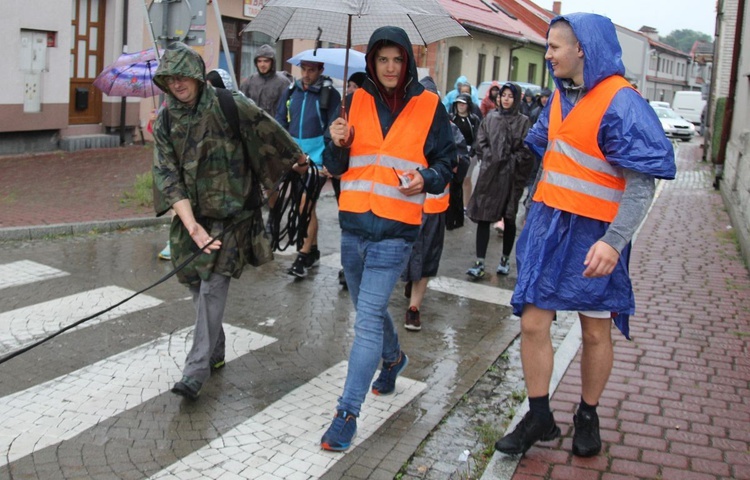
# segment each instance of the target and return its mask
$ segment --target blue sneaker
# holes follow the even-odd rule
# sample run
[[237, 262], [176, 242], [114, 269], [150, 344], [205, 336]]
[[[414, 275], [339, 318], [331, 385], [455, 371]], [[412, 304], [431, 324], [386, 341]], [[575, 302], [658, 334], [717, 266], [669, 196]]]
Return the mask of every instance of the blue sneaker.
[[372, 385], [372, 393], [376, 395], [387, 395], [394, 392], [396, 379], [401, 372], [408, 364], [408, 357], [402, 350], [397, 361], [389, 364], [384, 363], [379, 376]]
[[353, 439], [356, 435], [357, 425], [355, 416], [344, 410], [338, 410], [331, 425], [321, 439], [321, 447], [326, 450], [333, 451], [344, 451], [349, 448]]
[[158, 258], [164, 260], [171, 260], [171, 251], [169, 242], [167, 242], [167, 244], [163, 250], [158, 254]]

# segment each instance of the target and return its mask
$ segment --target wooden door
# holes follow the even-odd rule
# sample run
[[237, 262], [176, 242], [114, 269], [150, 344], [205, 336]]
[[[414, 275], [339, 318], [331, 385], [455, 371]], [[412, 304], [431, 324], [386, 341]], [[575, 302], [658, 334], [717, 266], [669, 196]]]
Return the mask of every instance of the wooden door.
[[102, 93], [92, 83], [103, 67], [104, 28], [105, 22], [105, 6], [106, 0], [70, 0], [72, 5], [70, 81], [69, 124], [73, 125], [82, 124], [97, 124], [102, 122]]

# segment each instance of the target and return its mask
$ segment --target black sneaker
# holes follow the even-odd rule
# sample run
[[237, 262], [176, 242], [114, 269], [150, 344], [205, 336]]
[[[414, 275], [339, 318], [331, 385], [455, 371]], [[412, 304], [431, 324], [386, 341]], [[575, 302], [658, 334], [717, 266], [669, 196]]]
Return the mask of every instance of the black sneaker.
[[585, 412], [579, 409], [573, 418], [575, 427], [572, 450], [574, 455], [582, 457], [589, 457], [597, 455], [601, 450], [602, 446], [599, 429], [599, 420], [596, 412]]
[[495, 448], [500, 452], [513, 455], [518, 454], [523, 454], [535, 443], [539, 441], [548, 441], [553, 440], [560, 436], [561, 432], [551, 414], [549, 420], [545, 421], [533, 416], [531, 411], [529, 411], [510, 434], [503, 437], [495, 443]]
[[193, 378], [184, 375], [181, 380], [174, 385], [171, 391], [176, 394], [186, 398], [192, 401], [196, 401], [199, 396], [202, 384]]
[[348, 284], [347, 286], [345, 274], [343, 269], [340, 269], [338, 273], [338, 281], [339, 285], [343, 287], [344, 291], [348, 289]]
[[309, 252], [311, 253], [306, 254], [305, 264], [305, 268], [308, 269], [318, 266], [320, 262], [320, 251], [316, 249]]
[[420, 312], [416, 307], [411, 307], [406, 311], [405, 318], [405, 323], [404, 327], [408, 330], [413, 331], [420, 331], [421, 327]]
[[287, 272], [290, 275], [294, 276], [298, 278], [303, 278], [307, 276], [307, 267], [306, 269], [307, 258], [306, 260], [307, 255], [303, 253], [299, 253], [296, 259], [292, 265]]
[[401, 372], [408, 364], [408, 356], [401, 350], [398, 360], [392, 363], [386, 364], [384, 361], [379, 377], [372, 383], [372, 393], [376, 395], [387, 395], [393, 393], [395, 390], [395, 383], [398, 376]]
[[344, 451], [349, 448], [353, 439], [356, 435], [357, 427], [356, 417], [343, 410], [339, 410], [334, 418], [332, 423], [321, 439], [321, 447], [326, 450], [333, 451]]

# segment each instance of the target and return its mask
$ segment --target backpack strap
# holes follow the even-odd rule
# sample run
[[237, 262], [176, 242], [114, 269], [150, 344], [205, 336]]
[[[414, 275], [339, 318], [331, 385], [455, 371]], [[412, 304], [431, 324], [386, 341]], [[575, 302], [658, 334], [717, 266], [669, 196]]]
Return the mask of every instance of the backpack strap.
[[[229, 124], [236, 139], [242, 141], [240, 133], [239, 121], [239, 112], [231, 90], [218, 88], [215, 90], [217, 94], [221, 110], [225, 118]], [[244, 141], [243, 143], [243, 149], [244, 147]]]

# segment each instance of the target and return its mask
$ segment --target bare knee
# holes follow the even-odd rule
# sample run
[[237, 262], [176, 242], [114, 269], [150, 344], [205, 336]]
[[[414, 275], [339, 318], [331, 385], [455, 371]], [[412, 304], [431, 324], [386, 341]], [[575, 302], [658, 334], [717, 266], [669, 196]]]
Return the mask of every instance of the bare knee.
[[582, 340], [583, 344], [593, 347], [611, 345], [611, 321], [604, 319], [590, 319], [582, 321]]
[[539, 340], [549, 338], [551, 323], [554, 316], [554, 312], [546, 310], [540, 309], [532, 305], [526, 305], [521, 318], [521, 333], [523, 338]]

